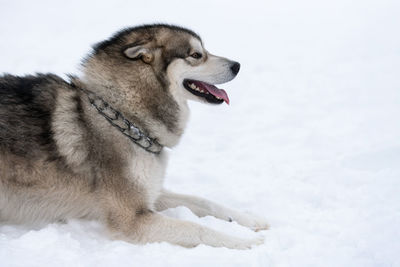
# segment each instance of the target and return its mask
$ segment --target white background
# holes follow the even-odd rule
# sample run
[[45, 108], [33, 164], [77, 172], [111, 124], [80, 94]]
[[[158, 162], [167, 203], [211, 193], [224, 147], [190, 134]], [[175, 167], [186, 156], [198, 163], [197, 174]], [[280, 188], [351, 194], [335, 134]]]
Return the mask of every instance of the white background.
[[272, 229], [256, 234], [234, 223], [223, 222], [211, 217], [199, 218], [183, 207], [167, 211], [167, 215], [204, 224], [231, 234], [244, 237], [265, 236], [265, 244], [243, 251], [203, 246], [188, 249], [163, 243], [140, 246], [120, 241], [110, 241], [103, 235], [101, 226], [95, 222], [73, 221], [63, 225], [53, 224], [40, 229], [0, 224], [0, 266], [302, 266], [400, 266], [400, 33], [400, 1], [212, 1], [153, 1], [8, 1], [0, 0], [0, 71], [21, 75], [38, 72], [53, 72], [65, 77], [65, 73], [79, 74], [79, 62], [90, 50], [90, 46], [124, 27], [145, 23], [166, 22], [188, 27], [199, 33], [209, 51], [242, 62], [241, 71], [235, 80], [223, 86], [230, 96], [231, 105], [211, 106], [193, 103], [191, 121], [179, 146], [171, 152], [166, 184], [169, 189], [205, 197], [234, 208], [259, 214], [270, 222]]

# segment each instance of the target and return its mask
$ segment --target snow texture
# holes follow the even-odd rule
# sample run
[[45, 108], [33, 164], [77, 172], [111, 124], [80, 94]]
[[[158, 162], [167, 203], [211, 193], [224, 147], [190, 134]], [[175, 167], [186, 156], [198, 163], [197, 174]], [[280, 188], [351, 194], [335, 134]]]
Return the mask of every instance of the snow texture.
[[191, 119], [186, 132], [178, 147], [170, 152], [171, 158], [166, 179], [166, 187], [175, 191], [198, 195], [237, 209], [258, 214], [266, 218], [272, 226], [271, 230], [255, 233], [234, 223], [223, 222], [212, 217], [199, 218], [186, 208], [180, 207], [163, 212], [169, 216], [200, 223], [233, 235], [245, 237], [265, 236], [265, 244], [243, 251], [204, 246], [188, 249], [166, 243], [158, 243], [141, 246], [107, 239], [102, 232], [104, 228], [96, 222], [74, 221], [63, 224], [52, 224], [39, 229], [10, 225], [0, 225], [0, 266], [230, 266], [400, 266], [400, 33], [400, 1], [390, 1], [310, 1], [177, 1], [123, 1], [8, 1], [0, 0], [0, 71], [22, 75], [37, 72], [54, 72], [65, 77], [65, 73], [77, 73], [80, 60], [89, 50], [89, 46], [109, 36], [122, 27], [153, 22], [168, 22], [192, 28], [202, 36], [208, 51], [240, 61], [243, 66], [236, 80], [224, 85], [231, 99], [231, 105], [212, 106], [192, 103]]

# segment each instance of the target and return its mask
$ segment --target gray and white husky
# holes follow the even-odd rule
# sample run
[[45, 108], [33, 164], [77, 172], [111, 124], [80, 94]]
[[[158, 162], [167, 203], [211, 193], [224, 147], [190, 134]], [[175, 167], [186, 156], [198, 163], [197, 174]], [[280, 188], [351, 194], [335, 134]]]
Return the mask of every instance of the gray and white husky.
[[168, 154], [163, 147], [172, 148], [178, 143], [184, 131], [189, 113], [187, 101], [191, 100], [214, 104], [229, 103], [228, 94], [214, 85], [231, 81], [237, 74], [240, 67], [239, 63], [210, 54], [204, 47], [199, 36], [190, 30], [175, 26], [158, 24], [129, 28], [94, 46], [92, 53], [83, 61], [83, 77], [70, 76], [70, 80], [66, 81], [53, 74], [43, 74], [21, 77], [6, 75], [0, 76], [0, 223], [39, 224], [76, 218], [98, 220], [104, 223], [112, 237], [136, 243], [160, 242], [165, 241], [187, 247], [192, 247], [201, 244], [241, 249], [262, 243], [262, 238], [244, 239], [233, 237], [193, 223], [164, 216], [157, 212], [182, 205], [189, 208], [198, 216], [210, 215], [228, 221], [233, 221], [256, 230], [268, 229], [268, 225], [262, 218], [230, 209], [201, 198], [169, 192], [162, 188]]

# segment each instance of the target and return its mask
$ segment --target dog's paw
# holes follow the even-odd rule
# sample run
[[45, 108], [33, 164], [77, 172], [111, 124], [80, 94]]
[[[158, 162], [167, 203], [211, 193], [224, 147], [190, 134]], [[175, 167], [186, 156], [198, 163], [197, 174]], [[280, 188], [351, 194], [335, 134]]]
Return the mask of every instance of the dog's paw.
[[270, 226], [269, 225], [265, 220], [265, 219], [260, 217], [257, 217], [253, 218], [253, 227], [252, 225], [251, 229], [257, 232], [260, 231], [265, 230], [269, 230]]
[[270, 228], [269, 225], [264, 218], [251, 214], [244, 213], [240, 213], [233, 217], [230, 217], [229, 221], [235, 221], [239, 224], [243, 226], [245, 226], [257, 232], [258, 231], [267, 230]]
[[242, 249], [240, 250], [250, 249], [254, 246], [263, 244], [264, 242], [264, 237], [260, 236], [258, 236], [258, 237], [250, 239], [243, 239], [239, 241], [232, 244], [225, 244], [226, 247], [234, 249]]

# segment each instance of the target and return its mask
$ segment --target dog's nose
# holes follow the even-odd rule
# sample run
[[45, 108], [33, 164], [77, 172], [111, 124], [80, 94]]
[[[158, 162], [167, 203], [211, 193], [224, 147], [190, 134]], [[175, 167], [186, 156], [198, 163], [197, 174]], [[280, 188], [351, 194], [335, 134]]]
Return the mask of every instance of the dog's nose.
[[231, 66], [231, 70], [235, 76], [239, 71], [240, 69], [240, 63], [236, 62], [234, 62]]

